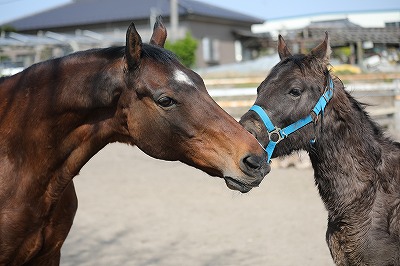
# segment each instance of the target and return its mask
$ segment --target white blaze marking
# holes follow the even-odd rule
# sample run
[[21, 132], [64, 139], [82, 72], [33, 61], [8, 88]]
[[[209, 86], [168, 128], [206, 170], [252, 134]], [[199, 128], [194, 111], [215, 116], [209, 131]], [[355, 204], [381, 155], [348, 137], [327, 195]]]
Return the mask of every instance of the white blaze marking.
[[189, 85], [194, 86], [194, 84], [193, 82], [183, 71], [179, 70], [175, 70], [174, 75], [174, 79], [179, 82], [181, 83], [185, 83]]

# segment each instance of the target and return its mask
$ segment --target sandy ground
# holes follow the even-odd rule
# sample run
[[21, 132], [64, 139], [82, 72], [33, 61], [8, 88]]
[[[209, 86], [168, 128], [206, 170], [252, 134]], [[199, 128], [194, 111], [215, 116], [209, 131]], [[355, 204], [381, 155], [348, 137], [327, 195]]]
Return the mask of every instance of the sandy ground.
[[175, 266], [183, 265], [196, 266], [205, 266], [314, 265], [333, 265], [325, 240], [327, 214], [315, 188], [312, 169], [298, 170], [293, 168], [283, 169], [273, 169], [260, 186], [245, 194], [229, 190], [222, 179], [209, 176], [200, 171], [178, 162], [164, 162], [149, 157], [136, 148], [120, 144], [113, 144], [106, 147], [89, 162], [75, 179], [76, 188], [79, 200], [79, 208], [71, 231], [63, 247], [61, 265], [129, 265], [148, 266], [152, 265]]

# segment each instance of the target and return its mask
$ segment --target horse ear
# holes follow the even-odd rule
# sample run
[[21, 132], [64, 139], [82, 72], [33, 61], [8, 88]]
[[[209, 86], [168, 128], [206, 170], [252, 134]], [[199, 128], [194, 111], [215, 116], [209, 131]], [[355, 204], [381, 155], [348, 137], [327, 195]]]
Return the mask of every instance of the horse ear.
[[288, 57], [292, 56], [282, 36], [280, 35], [279, 34], [278, 41], [278, 53], [281, 60], [282, 60]]
[[128, 69], [133, 69], [137, 68], [140, 62], [141, 53], [142, 47], [142, 41], [140, 36], [137, 31], [133, 22], [132, 22], [129, 27], [126, 34], [126, 42], [125, 53]]
[[160, 16], [158, 16], [154, 25], [153, 33], [150, 40], [150, 44], [156, 45], [161, 47], [165, 47], [164, 46], [167, 36], [167, 32], [165, 27], [162, 22], [162, 17]]
[[325, 38], [323, 42], [316, 47], [311, 50], [311, 54], [320, 59], [324, 61], [326, 62], [324, 63], [329, 63], [330, 56], [331, 52], [331, 48], [329, 43], [329, 39], [328, 32], [325, 32]]

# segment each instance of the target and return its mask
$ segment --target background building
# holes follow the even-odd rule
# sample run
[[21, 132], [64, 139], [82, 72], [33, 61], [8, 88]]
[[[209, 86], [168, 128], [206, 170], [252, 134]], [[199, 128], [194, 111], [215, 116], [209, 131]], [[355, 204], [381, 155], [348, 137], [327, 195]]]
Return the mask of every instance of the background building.
[[[175, 1], [163, 0], [112, 0], [76, 0], [71, 3], [33, 15], [6, 23], [16, 29], [18, 33], [2, 34], [0, 40], [0, 48], [3, 54], [7, 54], [15, 62], [19, 62], [26, 66], [38, 61], [57, 56], [61, 56], [77, 50], [82, 50], [94, 47], [104, 47], [120, 45], [124, 45], [126, 29], [133, 20], [144, 41], [149, 41], [153, 24], [157, 15], [162, 15], [168, 31], [168, 40], [183, 38], [188, 31], [199, 41], [197, 53], [197, 67], [230, 63], [250, 58], [253, 54], [250, 47], [245, 47], [233, 32], [240, 31], [249, 32], [253, 24], [263, 23], [262, 19], [210, 5], [198, 1], [184, 0]], [[176, 10], [179, 18], [176, 29], [171, 27], [171, 2], [177, 2]]]
[[[307, 52], [324, 38], [326, 32], [328, 32], [330, 37], [330, 43], [333, 49], [333, 58], [341, 63], [356, 64], [366, 70], [372, 70], [383, 61], [387, 63], [399, 64], [400, 42], [400, 10], [376, 10], [378, 11], [358, 12], [354, 11], [336, 13], [318, 14], [294, 17], [289, 17], [267, 21], [262, 24], [254, 25], [252, 29], [255, 36], [262, 36], [266, 33], [270, 34], [270, 39], [261, 42], [266, 46], [276, 47], [276, 42], [280, 33], [282, 35], [293, 53]], [[260, 42], [260, 37], [255, 41]]]

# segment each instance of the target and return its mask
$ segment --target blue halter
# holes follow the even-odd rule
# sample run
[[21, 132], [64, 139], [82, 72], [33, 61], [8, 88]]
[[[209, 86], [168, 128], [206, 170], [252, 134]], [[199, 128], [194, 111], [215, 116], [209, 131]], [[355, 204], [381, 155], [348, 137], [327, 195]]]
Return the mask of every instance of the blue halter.
[[[268, 132], [269, 139], [269, 143], [265, 149], [268, 155], [268, 162], [270, 162], [275, 147], [281, 140], [285, 139], [289, 135], [303, 127], [311, 122], [315, 122], [320, 113], [322, 115], [327, 104], [333, 96], [334, 84], [330, 75], [328, 73], [327, 85], [324, 93], [319, 99], [312, 111], [308, 116], [293, 123], [289, 125], [282, 129], [274, 126], [269, 117], [262, 107], [254, 105], [249, 109], [257, 113], [263, 122]], [[315, 139], [310, 142], [314, 143]]]

